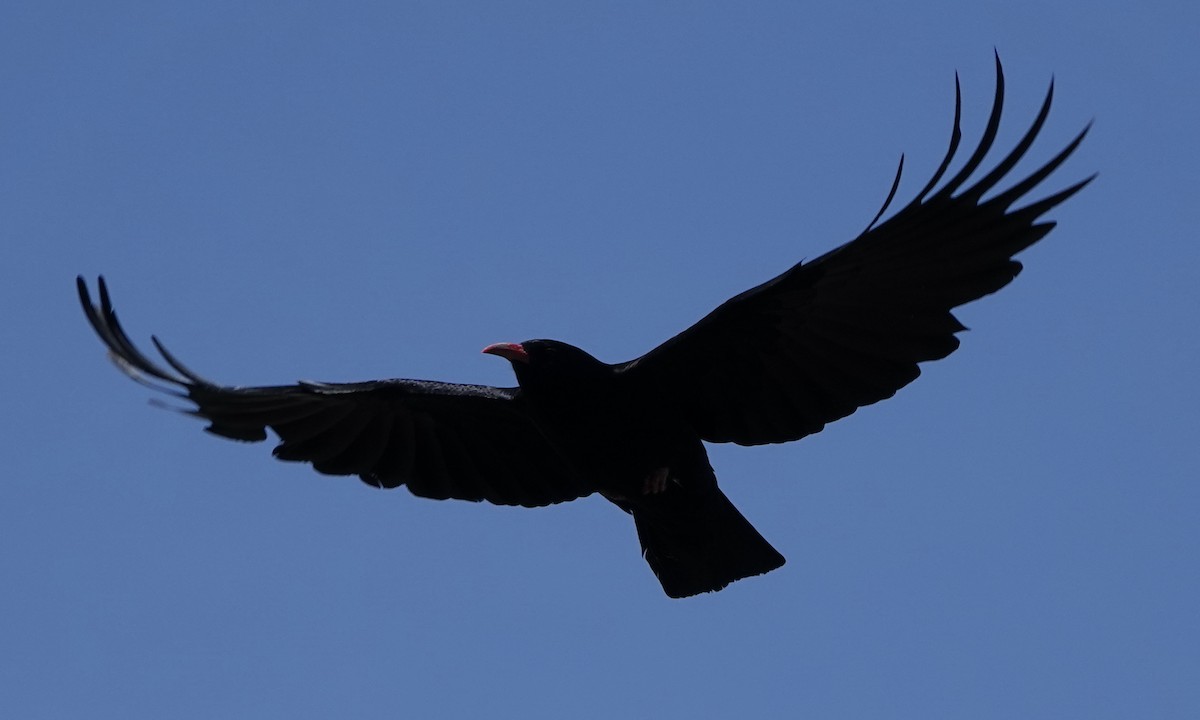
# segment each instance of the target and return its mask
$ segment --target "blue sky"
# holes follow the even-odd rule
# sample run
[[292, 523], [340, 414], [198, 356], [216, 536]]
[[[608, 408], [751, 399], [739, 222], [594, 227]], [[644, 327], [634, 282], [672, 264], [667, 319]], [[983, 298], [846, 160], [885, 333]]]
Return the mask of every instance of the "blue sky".
[[[0, 365], [7, 472], [0, 486], [0, 715], [7, 717], [443, 717], [1190, 718], [1200, 716], [1200, 518], [1197, 188], [1200, 67], [1195, 3], [1022, 2], [842, 3], [63, 3], [7, 2], [0, 25], [0, 226], [5, 250]], [[901, 151], [909, 158], [899, 201], [916, 193], [942, 156], [953, 115], [953, 72], [963, 77], [965, 142], [977, 139], [991, 102], [993, 46], [1006, 62], [1009, 98], [998, 145], [1010, 146], [1031, 121], [1052, 74], [1058, 80], [1055, 107], [1026, 170], [1095, 118], [1093, 133], [1047, 191], [1099, 170], [1094, 184], [1053, 214], [1060, 228], [1022, 256], [1027, 270], [1004, 292], [963, 309], [964, 346], [898, 395], [797, 444], [710, 448], [724, 490], [789, 561], [781, 570], [690, 601], [667, 600], [640, 557], [631, 522], [599, 498], [536, 511], [423, 500], [273, 461], [266, 446], [217, 441], [191, 420], [148, 406], [148, 393], [111, 368], [76, 305], [74, 275], [106, 274], [126, 327], [140, 341], [155, 333], [200, 373], [231, 384], [411, 377], [511, 385], [508, 364], [478, 352], [487, 343], [556, 336], [614, 362], [643, 353], [732, 295], [855, 236], [882, 202]]]

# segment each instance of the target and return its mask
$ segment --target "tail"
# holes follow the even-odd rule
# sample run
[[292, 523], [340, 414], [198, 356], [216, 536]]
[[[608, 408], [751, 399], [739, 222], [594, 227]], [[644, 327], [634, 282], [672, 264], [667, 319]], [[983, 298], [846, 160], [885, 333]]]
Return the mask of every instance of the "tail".
[[714, 485], [706, 488], [680, 492], [678, 487], [657, 496], [645, 496], [628, 509], [633, 516], [644, 556], [669, 597], [678, 598], [719, 590], [736, 580], [769, 572], [783, 565], [786, 561], [741, 514], [721, 491]]

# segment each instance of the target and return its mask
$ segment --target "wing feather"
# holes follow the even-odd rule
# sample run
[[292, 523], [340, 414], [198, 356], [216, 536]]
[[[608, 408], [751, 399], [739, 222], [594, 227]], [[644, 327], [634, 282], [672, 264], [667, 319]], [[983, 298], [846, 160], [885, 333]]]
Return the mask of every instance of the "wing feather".
[[1029, 151], [1048, 118], [1053, 98], [1053, 81], [1031, 126], [1009, 152], [976, 183], [966, 186], [994, 145], [1003, 111], [1004, 74], [997, 55], [995, 99], [982, 137], [962, 167], [940, 186], [961, 143], [961, 89], [956, 75], [954, 121], [948, 151], [932, 177], [910, 203], [876, 226], [895, 194], [895, 182], [882, 209], [858, 238], [810, 262], [798, 264], [775, 278], [729, 300], [691, 327], [640, 358], [617, 366], [622, 376], [673, 405], [706, 441], [752, 444], [790, 441], [821, 430], [824, 425], [893, 395], [920, 375], [919, 363], [944, 358], [960, 346], [955, 334], [965, 329], [950, 310], [1001, 289], [1015, 278], [1023, 266], [1013, 257], [1045, 236], [1055, 225], [1038, 219], [1088, 184], [1090, 177], [1017, 210], [1011, 206], [1038, 186], [1074, 152], [1088, 131], [1087, 127], [1050, 160], [1028, 176], [986, 199]]
[[184, 411], [207, 421], [206, 430], [221, 437], [250, 442], [266, 440], [268, 428], [281, 440], [272, 453], [280, 460], [311, 463], [320, 474], [356, 475], [369, 484], [390, 489], [405, 484], [415, 495], [440, 499], [453, 498], [509, 505], [539, 506], [574, 499], [594, 492], [546, 437], [526, 408], [519, 389], [410, 380], [389, 380], [360, 383], [301, 383], [283, 386], [229, 387], [206, 380], [179, 361], [155, 337], [154, 344], [167, 365], [154, 362], [131, 342], [117, 318], [103, 277], [99, 281], [99, 305], [94, 304], [83, 278], [76, 280], [85, 314], [120, 369], [145, 385], [190, 400], [196, 407]]

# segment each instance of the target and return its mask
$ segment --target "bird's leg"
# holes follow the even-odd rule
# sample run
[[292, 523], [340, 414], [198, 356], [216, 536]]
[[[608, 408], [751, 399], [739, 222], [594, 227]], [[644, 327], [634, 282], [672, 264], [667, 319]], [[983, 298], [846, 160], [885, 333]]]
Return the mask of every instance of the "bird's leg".
[[643, 482], [643, 494], [658, 494], [665, 491], [669, 474], [669, 468], [662, 467], [657, 469], [645, 478]]

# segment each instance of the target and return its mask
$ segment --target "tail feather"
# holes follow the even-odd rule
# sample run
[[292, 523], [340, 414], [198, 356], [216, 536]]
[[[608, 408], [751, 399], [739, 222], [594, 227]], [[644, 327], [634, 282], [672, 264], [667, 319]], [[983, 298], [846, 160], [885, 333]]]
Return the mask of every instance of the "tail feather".
[[702, 491], [666, 492], [649, 502], [640, 502], [631, 508], [644, 556], [669, 597], [678, 598], [719, 590], [736, 580], [769, 572], [785, 564], [785, 558], [764, 539], [717, 487], [711, 486]]

